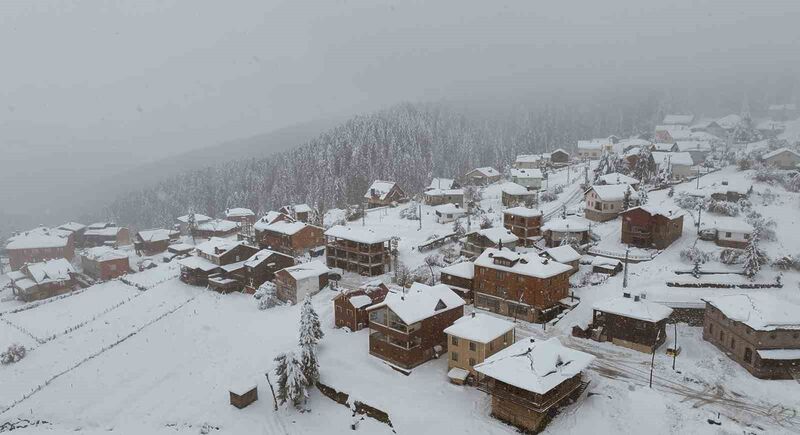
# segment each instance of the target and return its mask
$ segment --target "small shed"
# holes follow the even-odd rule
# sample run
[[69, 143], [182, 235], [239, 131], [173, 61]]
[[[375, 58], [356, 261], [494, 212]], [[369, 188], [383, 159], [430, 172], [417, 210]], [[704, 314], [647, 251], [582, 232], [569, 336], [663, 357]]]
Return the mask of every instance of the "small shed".
[[239, 382], [231, 387], [229, 391], [230, 400], [230, 404], [240, 409], [242, 409], [248, 406], [252, 403], [258, 400], [257, 384], [254, 382]]
[[607, 274], [613, 276], [622, 271], [623, 267], [621, 260], [597, 256], [592, 261], [592, 271], [596, 273], [602, 273]]

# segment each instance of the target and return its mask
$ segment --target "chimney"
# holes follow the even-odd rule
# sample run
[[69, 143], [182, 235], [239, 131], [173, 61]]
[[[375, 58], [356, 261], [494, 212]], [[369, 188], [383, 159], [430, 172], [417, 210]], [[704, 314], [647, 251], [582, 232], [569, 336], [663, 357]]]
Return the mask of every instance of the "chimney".
[[476, 313], [474, 310], [471, 314], [471, 317], [474, 318], [476, 317]]
[[630, 292], [624, 292], [623, 295], [624, 298], [630, 298], [631, 296]]

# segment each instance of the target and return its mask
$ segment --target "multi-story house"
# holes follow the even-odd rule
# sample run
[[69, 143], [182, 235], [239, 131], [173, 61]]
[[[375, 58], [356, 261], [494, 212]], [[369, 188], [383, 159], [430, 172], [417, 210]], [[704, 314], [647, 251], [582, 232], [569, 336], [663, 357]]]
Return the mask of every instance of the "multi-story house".
[[367, 276], [375, 276], [384, 274], [388, 271], [390, 262], [390, 244], [391, 238], [385, 234], [379, 234], [370, 229], [340, 225], [332, 227], [325, 232], [326, 259], [328, 267], [339, 268]]
[[503, 210], [503, 226], [510, 231], [520, 239], [520, 243], [524, 246], [530, 246], [541, 236], [542, 214], [541, 210], [524, 207], [514, 207]]
[[491, 356], [514, 343], [514, 323], [486, 314], [474, 312], [457, 320], [453, 325], [444, 330], [448, 337], [447, 342], [449, 377], [456, 382], [462, 381], [467, 375], [477, 379], [478, 375], [474, 369], [475, 365], [484, 362], [486, 358]]
[[683, 213], [680, 209], [647, 204], [642, 206], [633, 207], [621, 213], [622, 218], [621, 239], [622, 243], [642, 248], [664, 249], [681, 237], [683, 229]]

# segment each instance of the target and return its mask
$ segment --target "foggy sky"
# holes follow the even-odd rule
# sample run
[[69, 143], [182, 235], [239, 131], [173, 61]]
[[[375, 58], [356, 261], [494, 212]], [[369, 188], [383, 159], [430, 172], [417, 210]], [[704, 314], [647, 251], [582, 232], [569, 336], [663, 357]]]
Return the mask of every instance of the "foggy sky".
[[20, 212], [34, 210], [67, 189], [85, 189], [86, 183], [132, 166], [188, 150], [317, 118], [366, 112], [398, 102], [449, 98], [500, 99], [523, 92], [586, 92], [615, 86], [681, 83], [698, 88], [722, 81], [733, 84], [758, 78], [796, 76], [800, 59], [800, 1], [678, 0], [655, 2], [636, 0], [415, 1], [133, 0], [40, 0], [2, 2], [0, 15], [0, 202]]

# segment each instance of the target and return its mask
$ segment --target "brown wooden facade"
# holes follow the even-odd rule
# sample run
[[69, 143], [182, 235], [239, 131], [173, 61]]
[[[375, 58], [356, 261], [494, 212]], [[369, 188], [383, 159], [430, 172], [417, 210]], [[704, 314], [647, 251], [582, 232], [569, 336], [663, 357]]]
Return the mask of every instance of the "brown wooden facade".
[[594, 309], [591, 328], [600, 328], [601, 334], [600, 341], [609, 341], [616, 345], [627, 347], [642, 352], [650, 353], [659, 348], [666, 340], [666, 324], [668, 319], [664, 319], [658, 322], [651, 322], [634, 318], [611, 313], [607, 313]]
[[246, 293], [255, 293], [256, 290], [267, 281], [273, 281], [277, 272], [287, 267], [295, 266], [295, 258], [278, 252], [273, 252], [268, 258], [261, 262], [250, 264], [245, 263], [244, 268], [244, 280], [245, 284], [244, 289]]
[[441, 272], [440, 277], [440, 282], [448, 286], [460, 296], [464, 299], [466, 303], [473, 303], [474, 295], [473, 289], [474, 285], [474, 279], [471, 279], [459, 276], [449, 274], [445, 272]]
[[541, 236], [542, 215], [532, 216], [528, 216], [516, 214], [509, 212], [503, 212], [503, 226], [514, 234], [520, 239], [520, 243], [524, 246], [532, 246], [534, 241], [533, 238]]
[[311, 249], [323, 246], [325, 242], [323, 237], [324, 229], [317, 226], [306, 224], [302, 229], [292, 234], [287, 234], [267, 229], [258, 232], [259, 234], [258, 243], [261, 248], [273, 250], [289, 255], [297, 256], [303, 254]]
[[81, 265], [84, 273], [89, 276], [97, 280], [104, 281], [110, 280], [124, 275], [130, 272], [130, 268], [129, 260], [127, 257], [121, 258], [115, 258], [102, 261], [96, 261], [83, 255], [81, 258]]
[[658, 213], [651, 213], [646, 208], [636, 207], [621, 213], [622, 219], [621, 242], [627, 244], [642, 248], [647, 248], [664, 249], [670, 245], [676, 240], [681, 237], [683, 229], [683, 215], [678, 215], [669, 217]]
[[[367, 288], [363, 287], [355, 290], [346, 290], [337, 295], [333, 300], [334, 310], [334, 323], [337, 328], [347, 327], [352, 331], [357, 331], [369, 327], [369, 315], [367, 308], [371, 305], [382, 302], [385, 298], [389, 291], [388, 287], [383, 283]], [[367, 296], [371, 301], [369, 305], [354, 306], [351, 300], [357, 296]]]
[[7, 248], [6, 253], [9, 259], [9, 263], [11, 270], [18, 270], [28, 263], [35, 263], [58, 258], [64, 258], [71, 261], [74, 257], [75, 253], [75, 248], [70, 240], [65, 239], [64, 246], [54, 247], [35, 247], [20, 249], [13, 249]]
[[390, 259], [390, 241], [369, 244], [332, 236], [325, 236], [326, 260], [328, 267], [336, 268], [340, 268], [346, 271], [354, 272], [364, 276], [374, 276], [381, 275], [389, 271]]
[[549, 278], [544, 279], [476, 265], [474, 282], [475, 306], [484, 309], [507, 316], [527, 321], [540, 323], [548, 321], [558, 314], [557, 309], [560, 300], [568, 297], [570, 270]]

